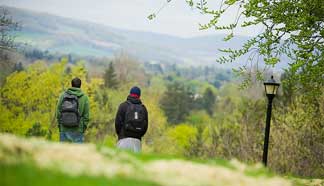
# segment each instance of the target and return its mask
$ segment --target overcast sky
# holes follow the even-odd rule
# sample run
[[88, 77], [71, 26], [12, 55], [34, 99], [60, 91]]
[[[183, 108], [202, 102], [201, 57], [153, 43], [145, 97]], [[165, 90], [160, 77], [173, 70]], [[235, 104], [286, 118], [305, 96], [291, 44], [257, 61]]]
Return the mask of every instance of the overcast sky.
[[[0, 5], [10, 6], [43, 12], [76, 19], [85, 20], [119, 28], [134, 30], [146, 31], [186, 37], [210, 34], [219, 34], [225, 32], [214, 31], [216, 30], [200, 31], [198, 24], [201, 23], [206, 23], [208, 20], [208, 16], [202, 15], [196, 10], [192, 10], [185, 2], [185, 0], [173, 0], [160, 12], [154, 20], [148, 20], [147, 16], [158, 11], [166, 2], [168, 0], [0, 0]], [[238, 29], [236, 32], [237, 35], [245, 35], [252, 36], [257, 34], [255, 31], [259, 32], [260, 28], [255, 29]], [[233, 21], [236, 12], [234, 10], [227, 15], [225, 17], [222, 21], [228, 23]], [[209, 1], [217, 4], [217, 0]], [[219, 5], [215, 4], [213, 6], [217, 7]]]

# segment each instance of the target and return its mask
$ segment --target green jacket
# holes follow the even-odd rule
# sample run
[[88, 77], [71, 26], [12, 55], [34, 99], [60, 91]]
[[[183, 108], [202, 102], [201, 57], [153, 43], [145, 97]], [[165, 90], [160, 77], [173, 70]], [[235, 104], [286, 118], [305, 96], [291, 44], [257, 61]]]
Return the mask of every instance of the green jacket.
[[70, 87], [66, 92], [70, 94], [75, 95], [79, 98], [79, 111], [81, 119], [80, 118], [80, 123], [79, 127], [75, 128], [69, 128], [65, 127], [61, 124], [59, 122], [60, 117], [61, 113], [61, 105], [63, 100], [63, 96], [65, 92], [62, 93], [59, 98], [56, 111], [56, 117], [58, 125], [60, 132], [71, 131], [79, 131], [82, 133], [84, 133], [87, 128], [89, 121], [89, 98], [82, 92], [80, 88]]

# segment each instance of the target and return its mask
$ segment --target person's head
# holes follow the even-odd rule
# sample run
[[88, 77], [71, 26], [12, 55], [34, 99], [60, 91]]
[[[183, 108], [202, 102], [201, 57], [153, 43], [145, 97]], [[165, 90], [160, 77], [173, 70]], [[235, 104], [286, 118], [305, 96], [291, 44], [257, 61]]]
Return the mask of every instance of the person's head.
[[74, 77], [76, 78], [72, 79], [71, 84], [71, 86], [77, 88], [81, 88], [81, 81], [78, 77]]
[[138, 98], [140, 98], [141, 94], [141, 91], [139, 87], [135, 86], [131, 88], [130, 91], [130, 96]]

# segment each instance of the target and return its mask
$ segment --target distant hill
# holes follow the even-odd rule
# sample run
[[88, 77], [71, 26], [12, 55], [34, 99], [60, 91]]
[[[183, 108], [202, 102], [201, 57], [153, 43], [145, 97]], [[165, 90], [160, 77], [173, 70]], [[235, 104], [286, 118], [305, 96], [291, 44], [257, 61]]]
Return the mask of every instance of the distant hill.
[[9, 10], [13, 18], [21, 23], [22, 28], [18, 35], [17, 40], [28, 44], [39, 49], [63, 53], [72, 53], [84, 56], [113, 56], [116, 52], [125, 51], [141, 61], [152, 61], [160, 63], [172, 63], [196, 65], [215, 64], [216, 58], [220, 56], [219, 48], [238, 48], [249, 38], [239, 36], [234, 38], [229, 42], [222, 41], [224, 35], [216, 35], [188, 38], [184, 38], [147, 32], [133, 31], [115, 28], [89, 22], [60, 17], [58, 16], [21, 9], [9, 7], [4, 7]]
[[248, 166], [235, 160], [229, 161], [222, 160], [198, 161], [192, 161], [174, 157], [163, 157], [163, 155], [133, 154], [102, 146], [97, 146], [93, 144], [65, 144], [50, 142], [35, 138], [31, 139], [18, 138], [12, 135], [0, 134], [0, 185], [7, 186], [7, 185], [16, 186], [36, 186], [41, 185], [52, 186], [59, 185], [64, 186], [108, 185], [129, 186], [203, 186], [234, 186], [238, 185], [245, 186], [278, 186], [307, 185], [322, 185], [324, 180], [298, 179], [291, 177], [281, 177], [274, 174], [265, 169], [261, 164]]

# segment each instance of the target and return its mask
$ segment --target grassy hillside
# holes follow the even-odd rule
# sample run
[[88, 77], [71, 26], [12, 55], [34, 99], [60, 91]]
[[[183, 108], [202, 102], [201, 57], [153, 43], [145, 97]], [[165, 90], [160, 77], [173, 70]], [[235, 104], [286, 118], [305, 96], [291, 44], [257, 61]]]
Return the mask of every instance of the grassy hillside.
[[128, 185], [126, 186], [139, 185], [143, 186], [150, 185], [184, 186], [241, 185], [246, 185], [250, 186], [257, 185], [272, 185], [276, 186], [295, 185], [317, 185], [324, 184], [324, 180], [300, 180], [280, 177], [269, 172], [260, 165], [247, 166], [236, 161], [227, 162], [222, 160], [198, 161], [192, 161], [171, 157], [165, 157], [143, 154], [137, 155], [104, 147], [96, 146], [92, 144], [81, 145], [73, 144], [63, 144], [44, 141], [40, 139], [23, 139], [10, 135], [0, 134], [0, 185], [7, 186], [24, 185], [29, 186], [48, 185], [76, 185], [80, 186], [87, 185]]
[[229, 42], [222, 41], [224, 35], [216, 35], [203, 37], [185, 38], [153, 33], [119, 29], [89, 22], [60, 17], [58, 16], [21, 9], [9, 7], [5, 7], [16, 21], [21, 23], [22, 28], [17, 34], [17, 41], [23, 42], [40, 49], [64, 53], [73, 53], [85, 56], [111, 56], [118, 51], [123, 50], [144, 61], [157, 61], [163, 63], [173, 63], [194, 64], [194, 65], [215, 63], [215, 60], [220, 54], [217, 49], [222, 48], [239, 48], [247, 38], [238, 36]]

